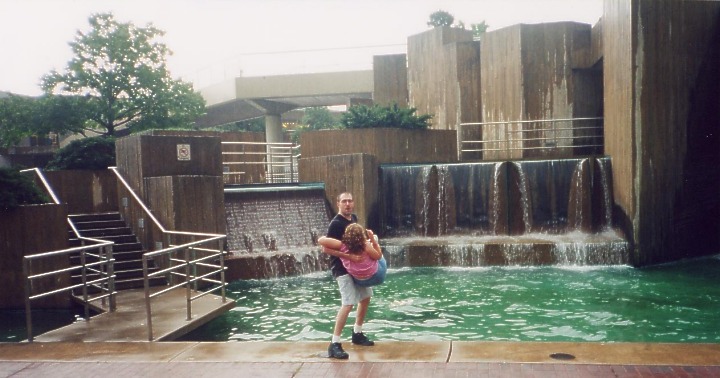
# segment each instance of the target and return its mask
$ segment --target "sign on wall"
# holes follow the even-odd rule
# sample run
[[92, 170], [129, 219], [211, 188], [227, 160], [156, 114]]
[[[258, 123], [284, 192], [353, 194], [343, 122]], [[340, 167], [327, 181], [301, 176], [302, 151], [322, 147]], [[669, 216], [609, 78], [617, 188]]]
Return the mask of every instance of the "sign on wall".
[[191, 160], [191, 152], [190, 145], [188, 144], [177, 144], [177, 160], [180, 161], [187, 161]]

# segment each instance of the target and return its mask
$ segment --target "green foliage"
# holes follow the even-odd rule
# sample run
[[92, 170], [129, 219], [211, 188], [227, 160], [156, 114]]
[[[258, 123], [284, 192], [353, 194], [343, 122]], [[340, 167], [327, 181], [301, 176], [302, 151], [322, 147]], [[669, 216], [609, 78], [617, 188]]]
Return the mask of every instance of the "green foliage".
[[476, 38], [480, 38], [487, 30], [489, 26], [484, 20], [480, 23], [471, 24], [471, 29], [473, 33], [473, 37]]
[[32, 135], [33, 133], [31, 125], [34, 111], [34, 101], [29, 98], [17, 96], [10, 96], [0, 100], [0, 147], [9, 147], [19, 143], [22, 138]]
[[341, 127], [340, 121], [335, 117], [333, 115], [327, 107], [310, 107], [305, 109], [305, 113], [299, 124], [297, 124], [291, 138], [294, 143], [299, 143], [300, 138], [300, 134], [306, 131], [329, 129], [336, 129]]
[[79, 96], [83, 97], [87, 117], [82, 130], [110, 136], [114, 135], [118, 128], [127, 128], [132, 132], [150, 129], [164, 129], [170, 127], [191, 127], [194, 122], [205, 110], [205, 103], [200, 94], [194, 91], [191, 84], [172, 79], [166, 65], [166, 58], [171, 52], [163, 43], [156, 41], [165, 33], [151, 25], [144, 28], [116, 21], [112, 14], [93, 14], [89, 19], [91, 30], [87, 33], [79, 32], [70, 44], [74, 57], [68, 62], [65, 73], [53, 71], [42, 78], [42, 86], [45, 92]]
[[72, 96], [55, 96], [50, 95], [37, 98], [19, 96], [10, 96], [6, 98], [0, 99], [0, 146], [9, 147], [17, 144], [22, 138], [34, 135], [46, 135], [51, 132], [60, 133], [76, 133], [81, 132], [87, 116], [84, 98]]
[[6, 168], [0, 168], [0, 211], [5, 211], [13, 209], [21, 205], [28, 204], [41, 204], [50, 202], [49, 198], [41, 191], [29, 177], [24, 175], [17, 170]]
[[376, 105], [370, 106], [362, 105], [350, 107], [347, 112], [342, 115], [341, 122], [346, 128], [367, 128], [390, 127], [406, 129], [427, 129], [430, 125], [430, 121], [433, 115], [415, 115], [417, 108], [401, 108], [396, 103], [388, 107], [383, 107]]
[[305, 109], [305, 113], [300, 123], [305, 126], [309, 130], [334, 129], [339, 127], [340, 123], [332, 114], [327, 107], [311, 107]]
[[427, 25], [434, 28], [446, 26], [452, 26], [454, 20], [454, 16], [447, 12], [442, 10], [437, 11], [432, 13], [428, 22], [427, 21]]
[[264, 117], [256, 118], [240, 121], [224, 125], [207, 128], [206, 130], [210, 131], [231, 132], [265, 132], [265, 124]]
[[78, 169], [83, 170], [106, 169], [107, 167], [115, 165], [115, 143], [114, 138], [108, 137], [94, 137], [75, 140], [57, 152], [46, 168], [50, 170], [63, 170]]

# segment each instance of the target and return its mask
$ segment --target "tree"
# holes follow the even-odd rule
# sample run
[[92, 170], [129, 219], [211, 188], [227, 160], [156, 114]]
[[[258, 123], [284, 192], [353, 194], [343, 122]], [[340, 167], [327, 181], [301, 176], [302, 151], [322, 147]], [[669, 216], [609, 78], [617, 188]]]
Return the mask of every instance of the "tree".
[[438, 10], [430, 15], [430, 19], [426, 24], [434, 28], [446, 26], [452, 26], [454, 20], [454, 16], [447, 12], [442, 10]]
[[432, 115], [425, 114], [421, 115], [416, 115], [417, 108], [401, 108], [396, 104], [385, 107], [377, 105], [370, 106], [362, 105], [358, 105], [350, 107], [347, 112], [342, 114], [341, 121], [345, 128], [376, 128], [383, 127], [409, 129], [426, 129], [430, 126], [430, 122]]
[[22, 138], [34, 135], [46, 135], [52, 132], [60, 134], [65, 133], [77, 133], [83, 131], [83, 126], [88, 116], [84, 98], [71, 96], [42, 96], [38, 98], [12, 95], [5, 98], [0, 99], [0, 147], [8, 147], [18, 144]]
[[57, 151], [53, 158], [47, 165], [46, 169], [51, 170], [100, 170], [115, 165], [115, 140], [111, 137], [94, 137], [92, 138], [85, 138], [73, 141], [66, 146]]
[[479, 23], [471, 24], [471, 29], [473, 33], [473, 37], [476, 38], [480, 38], [487, 30], [489, 26], [489, 24], [488, 26], [484, 20], [483, 21]]
[[0, 212], [11, 210], [21, 205], [32, 204], [40, 204], [50, 202], [49, 198], [40, 190], [30, 178], [16, 170], [8, 168], [0, 168]]
[[92, 15], [89, 19], [91, 30], [86, 33], [79, 31], [70, 46], [75, 56], [68, 62], [65, 73], [53, 71], [42, 78], [42, 88], [48, 94], [58, 94], [80, 96], [84, 99], [88, 117], [81, 131], [113, 136], [119, 128], [127, 128], [131, 132], [154, 128], [189, 127], [205, 110], [205, 103], [202, 97], [194, 91], [190, 83], [172, 79], [166, 65], [166, 57], [172, 52], [158, 40], [165, 33], [151, 25], [144, 27], [137, 27], [131, 23], [119, 23], [110, 13]]
[[31, 98], [11, 95], [11, 96], [0, 99], [0, 147], [9, 147], [18, 144], [22, 138], [29, 136], [33, 134], [31, 127], [34, 103]]
[[264, 117], [258, 117], [256, 118], [248, 119], [214, 127], [209, 128], [205, 129], [211, 131], [230, 132], [265, 132], [265, 122]]
[[305, 126], [305, 128], [309, 130], [332, 129], [337, 128], [340, 123], [331, 113], [327, 107], [311, 107], [305, 109], [305, 112], [300, 123]]

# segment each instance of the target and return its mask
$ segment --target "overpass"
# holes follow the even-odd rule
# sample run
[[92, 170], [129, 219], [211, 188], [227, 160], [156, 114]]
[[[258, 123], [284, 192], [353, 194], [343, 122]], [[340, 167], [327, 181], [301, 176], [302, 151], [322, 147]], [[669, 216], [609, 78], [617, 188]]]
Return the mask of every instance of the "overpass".
[[266, 143], [282, 142], [282, 131], [281, 114], [288, 111], [299, 108], [318, 106], [347, 105], [371, 101], [374, 85], [373, 70], [301, 74], [252, 77], [239, 77], [201, 89], [200, 92], [207, 104], [207, 114], [196, 122], [200, 128], [223, 125], [230, 123], [265, 116]]

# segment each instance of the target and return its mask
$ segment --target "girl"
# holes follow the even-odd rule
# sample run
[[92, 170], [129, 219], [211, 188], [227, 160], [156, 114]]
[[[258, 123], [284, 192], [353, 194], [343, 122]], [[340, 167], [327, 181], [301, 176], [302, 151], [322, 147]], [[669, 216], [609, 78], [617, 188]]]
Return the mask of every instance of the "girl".
[[384, 282], [387, 269], [387, 264], [384, 258], [380, 247], [376, 238], [371, 230], [365, 230], [360, 224], [354, 223], [347, 226], [342, 237], [342, 241], [332, 238], [324, 236], [318, 239], [318, 243], [324, 247], [340, 251], [349, 255], [346, 257], [341, 257], [341, 261], [343, 265], [358, 286], [373, 286], [378, 285]]

